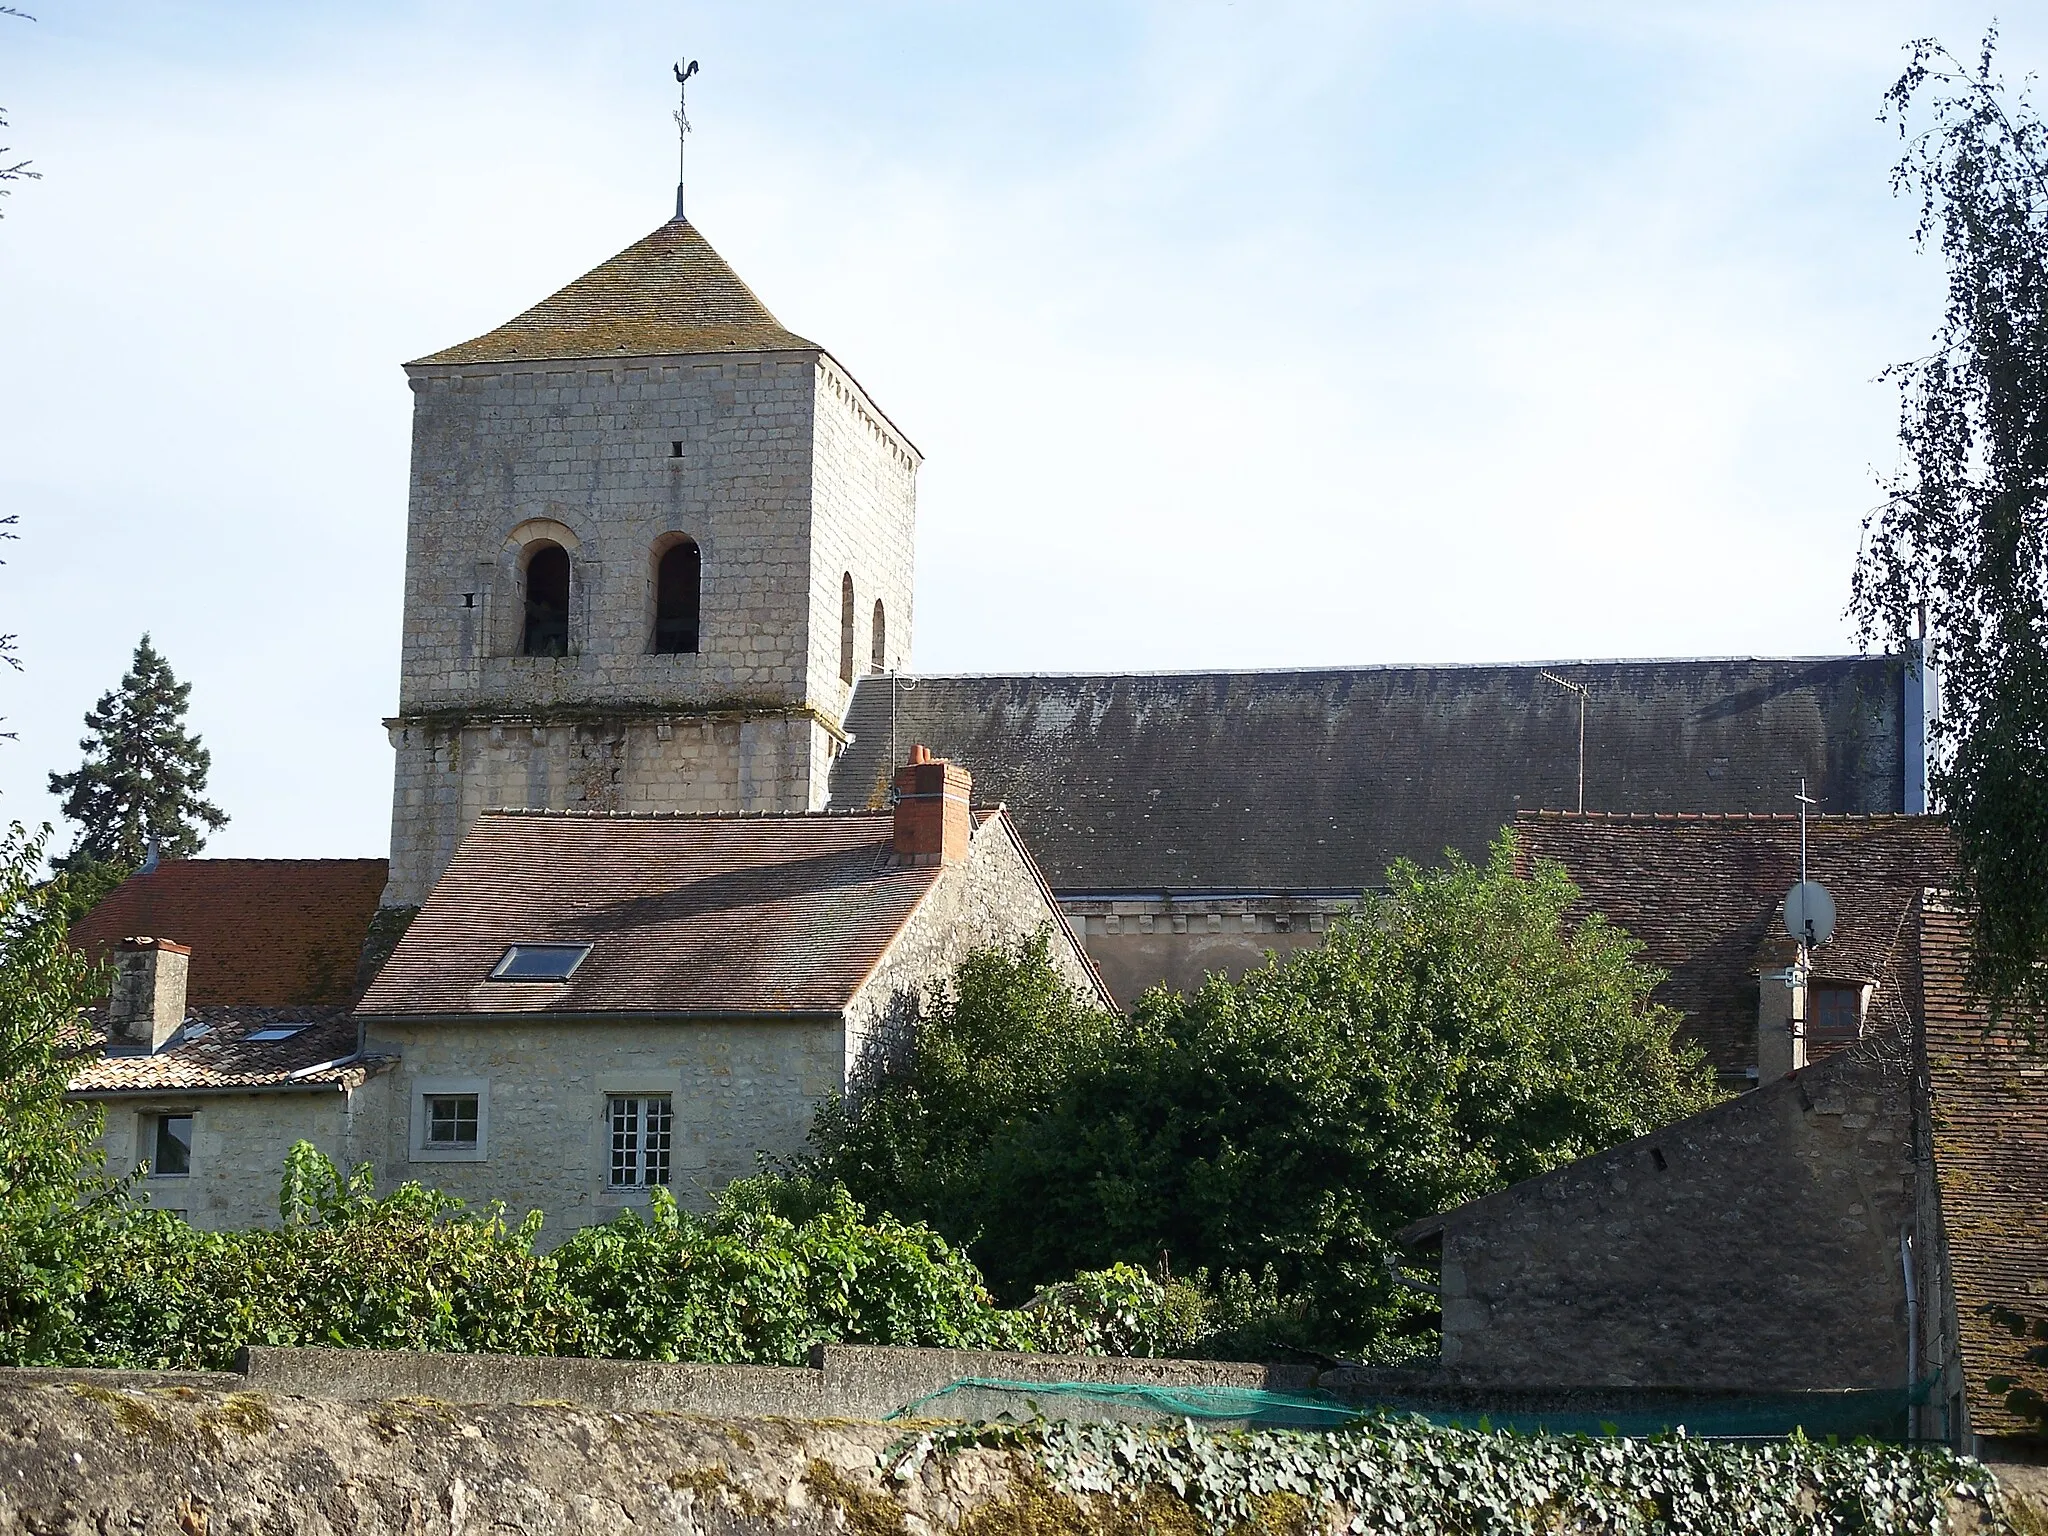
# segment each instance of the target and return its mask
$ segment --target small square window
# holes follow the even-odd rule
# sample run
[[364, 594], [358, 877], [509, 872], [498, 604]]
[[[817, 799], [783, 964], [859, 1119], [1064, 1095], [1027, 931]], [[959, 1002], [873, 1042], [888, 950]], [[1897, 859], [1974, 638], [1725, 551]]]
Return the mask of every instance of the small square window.
[[150, 1166], [150, 1177], [182, 1177], [190, 1174], [194, 1118], [190, 1115], [161, 1115], [154, 1117]]
[[424, 1144], [428, 1150], [475, 1150], [479, 1142], [479, 1096], [473, 1093], [463, 1094], [431, 1094], [424, 1096], [425, 1120]]
[[570, 978], [590, 952], [589, 944], [513, 944], [508, 947], [490, 974], [491, 980], [512, 981], [560, 982]]
[[1811, 990], [1811, 1019], [1810, 1038], [1816, 1043], [1849, 1043], [1861, 1038], [1861, 987], [1855, 986], [1817, 984]]
[[605, 1104], [610, 1138], [610, 1183], [613, 1188], [638, 1188], [668, 1185], [673, 1122], [671, 1096], [665, 1095], [608, 1096]]
[[284, 1024], [265, 1026], [250, 1032], [245, 1038], [249, 1042], [271, 1043], [289, 1040], [310, 1026], [304, 1024]]

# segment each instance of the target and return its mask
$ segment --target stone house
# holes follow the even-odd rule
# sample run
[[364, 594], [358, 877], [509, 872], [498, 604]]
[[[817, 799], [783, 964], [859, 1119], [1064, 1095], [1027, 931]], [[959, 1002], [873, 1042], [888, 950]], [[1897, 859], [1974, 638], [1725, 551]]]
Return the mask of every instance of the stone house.
[[1967, 993], [1968, 919], [1931, 890], [1914, 899], [1879, 984], [1895, 1002], [1863, 1037], [1818, 1061], [1676, 1124], [1411, 1226], [1400, 1240], [1438, 1265], [1444, 1379], [1496, 1388], [1650, 1388], [1689, 1392], [1892, 1391], [1915, 1436], [1945, 1439], [1991, 1458], [2048, 1456], [2048, 1362], [2027, 1353], [2048, 1337], [2048, 1064], [2017, 1030], [1997, 1027]]
[[72, 1096], [99, 1104], [106, 1116], [103, 1140], [111, 1173], [125, 1174], [144, 1161], [156, 1172], [147, 1185], [152, 1201], [205, 1224], [237, 1225], [274, 1217], [282, 1158], [300, 1138], [331, 1149], [346, 1146], [375, 1066], [359, 1060], [351, 1007], [360, 990], [359, 969], [387, 876], [385, 860], [170, 860], [128, 879], [73, 927], [72, 944], [113, 969], [116, 983], [100, 1025], [109, 1052], [72, 1078]]
[[371, 1162], [384, 1186], [413, 1177], [463, 1198], [543, 1211], [550, 1241], [647, 1201], [659, 1186], [695, 1206], [769, 1157], [800, 1153], [820, 1102], [858, 1089], [865, 1072], [901, 1045], [920, 1008], [973, 948], [1047, 935], [1053, 961], [1077, 989], [1113, 1006], [1004, 810], [972, 806], [969, 775], [918, 751], [900, 772], [891, 811], [731, 815], [502, 811], [483, 813], [355, 1010], [236, 1010], [230, 1017], [188, 1008], [184, 986], [197, 954], [164, 938], [132, 939], [120, 946], [104, 1056], [76, 1076], [72, 1095], [109, 1109], [108, 1160], [116, 1173], [150, 1160], [149, 1197], [208, 1227], [272, 1221], [283, 1154], [302, 1137], [342, 1164]]

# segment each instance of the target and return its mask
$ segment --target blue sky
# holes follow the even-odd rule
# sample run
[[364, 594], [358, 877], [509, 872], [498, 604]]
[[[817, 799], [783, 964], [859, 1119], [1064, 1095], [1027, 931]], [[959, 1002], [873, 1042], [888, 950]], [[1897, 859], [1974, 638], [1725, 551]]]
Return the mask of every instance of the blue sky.
[[[209, 851], [243, 855], [382, 853], [386, 843], [410, 399], [398, 363], [489, 328], [660, 223], [673, 197], [670, 58], [693, 54], [691, 215], [788, 326], [831, 347], [922, 447], [915, 665], [924, 670], [1075, 670], [1838, 651], [1859, 525], [1894, 454], [1895, 403], [1878, 370], [1921, 349], [1937, 318], [1941, 277], [1885, 183], [1897, 142], [1875, 111], [1913, 35], [1972, 47], [1991, 13], [1950, 4], [860, 4], [257, 4], [42, 0], [34, 24], [0, 20], [0, 103], [46, 180], [19, 187], [0, 222], [0, 504], [22, 522], [0, 578], [0, 626], [20, 632], [25, 672], [0, 679], [0, 816], [53, 816], [42, 776], [75, 763], [80, 718], [147, 628], [188, 681], [229, 825]], [[2004, 17], [2008, 72], [2048, 64], [2048, 25]]]

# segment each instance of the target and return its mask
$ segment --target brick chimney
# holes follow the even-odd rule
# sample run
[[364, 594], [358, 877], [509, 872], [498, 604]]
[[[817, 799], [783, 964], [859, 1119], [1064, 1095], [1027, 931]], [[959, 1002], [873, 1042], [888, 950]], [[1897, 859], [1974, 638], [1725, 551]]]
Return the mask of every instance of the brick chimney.
[[140, 936], [123, 939], [112, 954], [114, 976], [107, 1010], [113, 1044], [155, 1052], [161, 1049], [184, 1021], [190, 948], [167, 940]]
[[922, 744], [912, 747], [908, 762], [894, 775], [897, 798], [894, 815], [893, 849], [899, 863], [910, 865], [936, 865], [958, 862], [967, 856], [972, 827], [970, 811], [971, 775], [961, 766], [933, 757]]

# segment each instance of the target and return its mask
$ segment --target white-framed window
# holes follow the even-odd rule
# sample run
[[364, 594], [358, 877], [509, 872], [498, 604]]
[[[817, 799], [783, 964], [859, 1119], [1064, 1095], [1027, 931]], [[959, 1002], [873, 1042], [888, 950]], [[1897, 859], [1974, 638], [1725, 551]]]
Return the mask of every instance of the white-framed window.
[[194, 1115], [189, 1112], [151, 1114], [143, 1117], [143, 1160], [148, 1162], [150, 1179], [186, 1178], [192, 1173], [192, 1160]]
[[416, 1161], [483, 1161], [488, 1155], [490, 1100], [488, 1081], [480, 1078], [418, 1078], [413, 1081], [411, 1127], [411, 1160]]
[[673, 1128], [672, 1096], [666, 1093], [650, 1094], [608, 1094], [605, 1099], [605, 1127], [609, 1151], [609, 1186], [615, 1189], [647, 1188], [669, 1184]]

